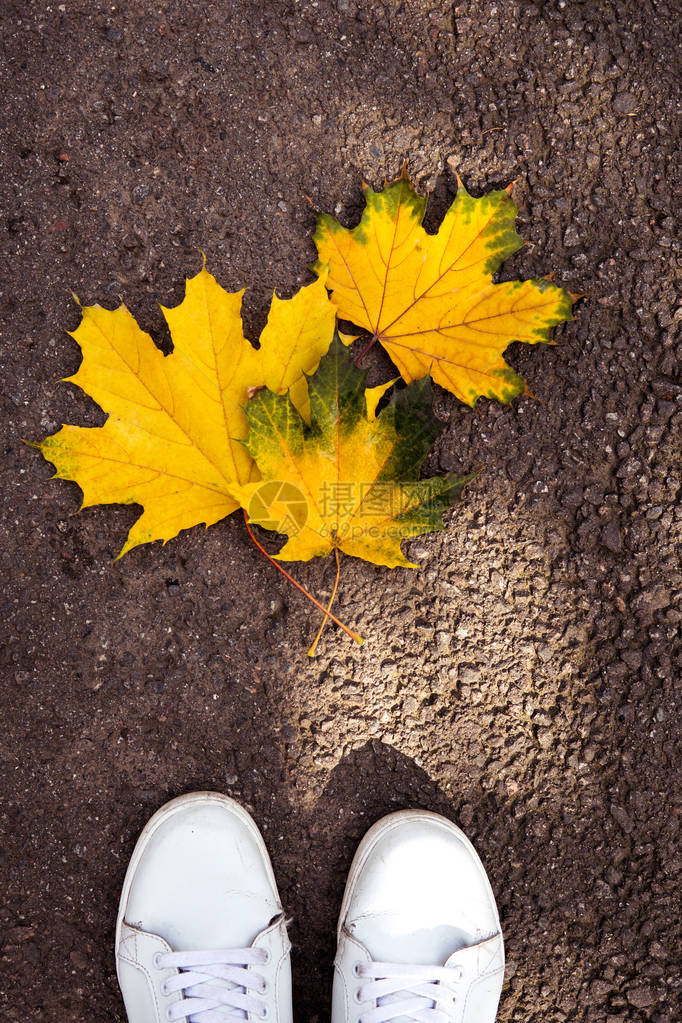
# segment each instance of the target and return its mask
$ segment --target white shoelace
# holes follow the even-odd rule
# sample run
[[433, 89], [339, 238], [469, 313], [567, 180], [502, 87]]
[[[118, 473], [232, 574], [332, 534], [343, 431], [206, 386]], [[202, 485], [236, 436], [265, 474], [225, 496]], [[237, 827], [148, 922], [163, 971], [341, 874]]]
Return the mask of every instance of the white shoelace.
[[259, 948], [163, 953], [155, 956], [154, 965], [161, 969], [174, 969], [182, 972], [167, 977], [160, 985], [163, 995], [181, 991], [184, 997], [170, 1006], [167, 1015], [168, 1021], [186, 1021], [190, 1023], [226, 1023], [246, 1019], [249, 1012], [260, 1019], [267, 1019], [268, 1011], [263, 998], [269, 988], [265, 977], [247, 967], [265, 964], [269, 958], [267, 951]]
[[375, 1001], [375, 1007], [363, 1012], [359, 1023], [387, 1023], [400, 1017], [421, 1023], [451, 1023], [457, 996], [453, 988], [464, 978], [461, 966], [443, 967], [372, 962], [355, 964], [354, 975], [366, 981], [357, 990], [358, 1001]]

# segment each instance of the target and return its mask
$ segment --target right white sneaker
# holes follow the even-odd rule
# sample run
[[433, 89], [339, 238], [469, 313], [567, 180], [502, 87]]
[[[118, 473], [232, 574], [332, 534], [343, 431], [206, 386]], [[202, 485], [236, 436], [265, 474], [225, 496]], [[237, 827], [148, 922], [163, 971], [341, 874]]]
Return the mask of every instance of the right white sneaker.
[[230, 798], [210, 791], [184, 795], [163, 806], [146, 825], [135, 847], [124, 883], [116, 932], [116, 967], [129, 1023], [235, 1023], [242, 1020], [292, 1023], [290, 953], [285, 920], [268, 854], [259, 831], [248, 813]]
[[377, 822], [363, 838], [351, 866], [339, 918], [331, 1023], [409, 1023], [494, 1023], [504, 976], [504, 948], [496, 904], [485, 870], [471, 843], [457, 826], [439, 815], [425, 811], [411, 810], [396, 812]]

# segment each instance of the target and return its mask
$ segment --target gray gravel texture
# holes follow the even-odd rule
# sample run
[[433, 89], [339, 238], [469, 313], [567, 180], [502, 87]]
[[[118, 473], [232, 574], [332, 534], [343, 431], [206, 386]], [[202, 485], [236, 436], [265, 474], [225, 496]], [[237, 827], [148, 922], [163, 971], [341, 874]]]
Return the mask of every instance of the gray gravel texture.
[[[297, 1019], [317, 1023], [328, 1015], [336, 914], [352, 852], [368, 824], [397, 807], [430, 806], [460, 823], [480, 850], [500, 905], [509, 960], [499, 1019], [503, 1023], [674, 1023], [680, 1014], [680, 717], [680, 444], [682, 421], [680, 267], [679, 3], [649, 0], [334, 2], [13, 2], [0, 7], [2, 42], [2, 470], [3, 764], [2, 1013], [12, 1023], [124, 1020], [111, 956], [115, 913], [125, 866], [140, 827], [167, 798], [199, 787], [229, 792], [251, 809], [269, 845], [292, 928]], [[436, 410], [444, 425], [428, 471], [485, 469], [439, 532], [410, 544], [419, 573], [345, 561], [337, 612], [368, 638], [362, 650], [330, 628], [313, 663], [304, 655], [318, 617], [250, 544], [238, 516], [112, 561], [136, 513], [121, 506], [78, 513], [78, 487], [50, 479], [50, 467], [20, 439], [38, 439], [64, 422], [97, 425], [103, 416], [80, 391], [57, 381], [75, 371], [80, 355], [67, 333], [80, 319], [69, 293], [114, 306], [120, 295], [160, 344], [169, 344], [157, 303], [176, 304], [205, 251], [210, 268], [230, 291], [246, 285], [246, 333], [258, 337], [273, 287], [286, 297], [311, 278], [313, 203], [353, 225], [361, 207], [359, 183], [396, 175], [405, 156], [422, 190], [433, 192], [428, 223], [435, 228], [455, 193], [457, 172], [475, 195], [515, 179], [520, 231], [530, 243], [506, 265], [503, 278], [555, 273], [555, 281], [587, 295], [552, 347], [511, 346], [509, 357], [535, 394], [504, 407], [482, 400], [476, 413], [439, 390]], [[320, 562], [297, 567], [297, 576], [319, 595], [330, 590], [334, 566]], [[375, 352], [368, 363], [379, 380], [389, 365]]]

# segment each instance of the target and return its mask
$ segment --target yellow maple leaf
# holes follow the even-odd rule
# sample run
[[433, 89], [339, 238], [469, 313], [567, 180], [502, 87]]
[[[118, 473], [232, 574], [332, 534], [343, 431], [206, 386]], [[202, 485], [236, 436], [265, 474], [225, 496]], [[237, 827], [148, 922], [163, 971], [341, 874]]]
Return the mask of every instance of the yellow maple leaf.
[[523, 244], [514, 226], [517, 209], [506, 189], [474, 199], [460, 182], [455, 199], [435, 236], [429, 234], [421, 227], [427, 200], [417, 194], [403, 170], [402, 176], [378, 192], [363, 184], [366, 205], [358, 226], [349, 231], [327, 214], [319, 214], [314, 238], [319, 258], [313, 269], [326, 276], [340, 317], [366, 330], [383, 345], [407, 383], [430, 373], [433, 379], [472, 407], [481, 395], [507, 402], [524, 390], [524, 382], [501, 356], [511, 341], [550, 342], [549, 329], [570, 317], [573, 296], [542, 278], [523, 282], [492, 283], [492, 276], [504, 260]]
[[252, 522], [290, 537], [277, 558], [286, 561], [305, 560], [337, 550], [386, 567], [415, 567], [402, 553], [401, 540], [444, 527], [442, 517], [468, 478], [449, 476], [420, 480], [418, 471], [441, 425], [433, 414], [430, 382], [426, 378], [397, 392], [377, 416], [376, 407], [389, 385], [365, 389], [366, 373], [354, 366], [351, 355], [338, 336], [308, 382], [311, 405], [310, 425], [305, 423], [288, 398], [263, 389], [246, 408], [250, 426], [245, 444], [260, 470], [262, 481], [248, 484], [236, 491]]
[[170, 539], [191, 525], [215, 523], [240, 506], [231, 488], [259, 478], [257, 468], [242, 442], [249, 429], [243, 408], [254, 389], [265, 387], [278, 393], [288, 392], [304, 420], [310, 417], [305, 371], [314, 371], [334, 336], [335, 310], [326, 293], [324, 275], [287, 301], [274, 296], [258, 351], [243, 336], [240, 310], [243, 292], [227, 293], [205, 268], [186, 282], [185, 298], [177, 308], [163, 309], [174, 345], [173, 353], [165, 357], [123, 304], [112, 312], [97, 305], [83, 308], [81, 323], [72, 335], [82, 349], [82, 364], [70, 381], [80, 387], [109, 415], [101, 429], [67, 425], [37, 445], [46, 459], [56, 465], [56, 477], [75, 481], [83, 490], [83, 507], [101, 503], [138, 503], [144, 510], [131, 529], [120, 556], [140, 543]]

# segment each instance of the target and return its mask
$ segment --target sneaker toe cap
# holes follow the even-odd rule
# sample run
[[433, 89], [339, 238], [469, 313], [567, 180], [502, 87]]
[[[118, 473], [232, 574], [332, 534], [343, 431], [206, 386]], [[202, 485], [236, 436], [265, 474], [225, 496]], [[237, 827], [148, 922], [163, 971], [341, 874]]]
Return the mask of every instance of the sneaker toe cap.
[[392, 815], [379, 823], [353, 867], [342, 922], [367, 947], [374, 958], [394, 960], [396, 955], [413, 956], [411, 961], [442, 962], [456, 950], [497, 933], [500, 927], [495, 901], [484, 868], [468, 840], [454, 824], [436, 814], [414, 811]]
[[243, 810], [226, 797], [210, 794], [197, 794], [176, 800], [154, 817], [138, 843], [124, 911], [125, 920], [132, 925], [165, 938], [174, 949], [247, 947], [281, 909], [270, 862], [255, 824]]

